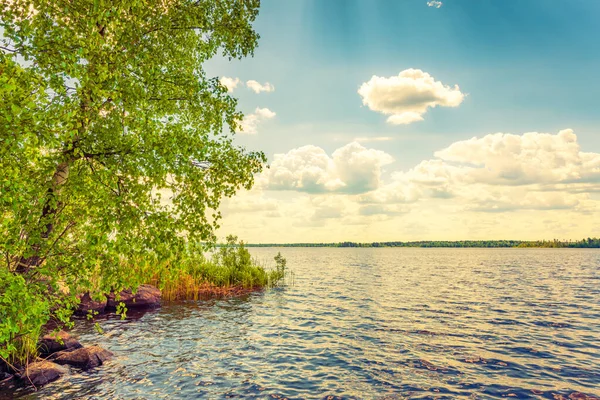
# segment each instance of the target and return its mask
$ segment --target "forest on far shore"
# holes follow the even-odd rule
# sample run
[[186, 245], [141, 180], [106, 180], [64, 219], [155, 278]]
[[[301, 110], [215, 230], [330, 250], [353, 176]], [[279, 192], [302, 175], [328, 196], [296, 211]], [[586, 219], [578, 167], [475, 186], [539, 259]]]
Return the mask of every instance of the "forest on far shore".
[[404, 242], [400, 241], [363, 243], [349, 242], [348, 241], [335, 243], [301, 243], [259, 244], [246, 244], [247, 247], [339, 247], [343, 248], [348, 247], [373, 248], [382, 247], [416, 247], [431, 248], [435, 247], [446, 248], [600, 248], [600, 238], [588, 238], [579, 240], [560, 240], [556, 239], [552, 240], [525, 241], [517, 240], [474, 240], [452, 241], [414, 241]]

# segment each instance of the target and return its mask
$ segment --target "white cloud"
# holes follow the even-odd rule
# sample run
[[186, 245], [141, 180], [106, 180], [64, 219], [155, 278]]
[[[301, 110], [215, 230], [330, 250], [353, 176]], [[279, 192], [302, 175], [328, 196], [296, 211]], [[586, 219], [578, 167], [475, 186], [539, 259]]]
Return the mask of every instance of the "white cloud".
[[394, 138], [385, 136], [386, 137], [358, 137], [353, 140], [356, 142], [362, 143], [365, 142], [371, 142], [390, 141]]
[[362, 98], [363, 104], [373, 110], [389, 116], [387, 122], [393, 124], [408, 124], [423, 120], [423, 116], [429, 109], [437, 106], [448, 107], [456, 107], [461, 104], [465, 96], [460, 90], [459, 86], [450, 87], [434, 79], [430, 74], [418, 69], [407, 69], [394, 76], [387, 78], [374, 75], [368, 82], [364, 82], [359, 88], [358, 93]]
[[357, 143], [353, 142], [345, 146], [334, 151], [332, 156], [337, 174], [341, 180], [345, 185], [343, 190], [352, 193], [361, 193], [368, 190], [373, 190], [380, 186], [382, 167], [393, 162], [393, 157], [382, 151], [372, 149], [368, 149]]
[[443, 201], [469, 211], [489, 211], [494, 212], [531, 209], [546, 210], [570, 208], [581, 209], [587, 202], [591, 193], [600, 192], [600, 154], [581, 152], [573, 130], [564, 130], [556, 134], [531, 132], [520, 135], [499, 133], [457, 142], [435, 153], [436, 158], [424, 160], [408, 170], [394, 172], [387, 183], [381, 182], [382, 167], [394, 161], [390, 155], [382, 151], [365, 148], [356, 141], [338, 149], [330, 156], [319, 146], [306, 146], [276, 155], [271, 167], [260, 179], [264, 187], [273, 190], [292, 190], [310, 193], [343, 193], [356, 196], [353, 201], [362, 207], [358, 213], [374, 215], [377, 210], [392, 210], [383, 205], [415, 204], [422, 201]]
[[265, 82], [265, 84], [262, 84], [255, 80], [249, 80], [245, 83], [247, 87], [252, 90], [256, 93], [267, 92], [271, 92], [275, 90], [275, 87], [271, 84], [269, 82]]
[[246, 115], [240, 123], [241, 133], [252, 134], [256, 134], [258, 125], [260, 123], [267, 120], [272, 119], [276, 116], [276, 113], [267, 108], [261, 108], [257, 107], [254, 113]]
[[[252, 90], [256, 93], [267, 92], [271, 92], [275, 90], [275, 87], [271, 83], [267, 82], [262, 84], [255, 80], [248, 80], [245, 84], [248, 88]], [[233, 92], [241, 83], [242, 87], [244, 84], [239, 78], [227, 77], [224, 76], [219, 79], [219, 81], [222, 85], [226, 87], [229, 93]]]
[[411, 210], [408, 208], [402, 208], [402, 206], [394, 205], [372, 204], [368, 204], [360, 207], [358, 211], [359, 215], [365, 216], [380, 215], [391, 217], [407, 213]]
[[436, 0], [429, 0], [427, 3], [428, 6], [431, 7], [437, 8], [439, 9], [443, 5], [442, 1]]
[[434, 157], [420, 161], [410, 168], [383, 175], [383, 168], [393, 160], [388, 154], [353, 142], [330, 153], [317, 146], [304, 146], [276, 156], [270, 168], [257, 177], [257, 185], [248, 193], [243, 193], [225, 201], [223, 207], [223, 233], [234, 232], [253, 241], [272, 242], [326, 242], [350, 240], [360, 241], [513, 238], [518, 239], [573, 238], [600, 235], [597, 222], [600, 211], [600, 153], [582, 152], [576, 137], [570, 129], [555, 134], [533, 132], [519, 135], [499, 133], [456, 142], [436, 152]]
[[600, 190], [600, 153], [582, 153], [573, 130], [567, 129], [554, 134], [532, 132], [519, 135], [498, 133], [453, 143], [448, 147], [435, 153], [436, 158], [422, 161], [410, 170], [393, 173], [391, 182], [370, 193], [364, 195], [358, 200], [367, 204], [387, 204], [416, 202], [421, 199], [451, 199], [457, 204], [462, 204], [465, 210], [494, 212], [531, 209], [546, 210], [582, 207], [593, 192]]
[[415, 122], [423, 121], [424, 119], [421, 113], [409, 111], [399, 114], [395, 114], [388, 117], [387, 122], [394, 125], [406, 125]]
[[255, 113], [258, 116], [263, 119], [270, 119], [275, 117], [276, 115], [276, 113], [272, 111], [267, 108], [256, 108]]
[[223, 208], [226, 213], [249, 213], [272, 212], [279, 212], [279, 202], [275, 199], [266, 197], [263, 191], [254, 189], [256, 190], [243, 190], [239, 192], [232, 198], [225, 199]]
[[393, 162], [393, 158], [385, 152], [373, 149], [367, 149], [355, 141], [334, 151], [331, 157], [320, 147], [309, 145], [294, 149], [285, 154], [276, 154], [270, 168], [262, 175], [263, 183], [267, 188], [275, 190], [293, 190], [314, 193], [336, 192], [341, 193], [362, 193], [379, 188], [383, 166]]
[[545, 184], [551, 183], [600, 181], [600, 154], [581, 152], [576, 136], [571, 129], [565, 129], [554, 135], [546, 133], [531, 132], [520, 135], [497, 133], [454, 143], [445, 149], [437, 152], [434, 155], [445, 162], [462, 165], [461, 176], [467, 182], [503, 185]]
[[575, 195], [563, 192], [542, 192], [520, 187], [482, 188], [475, 188], [470, 197], [476, 200], [466, 204], [465, 210], [470, 211], [497, 212], [501, 212], [521, 210], [559, 210], [574, 209], [587, 200], [587, 195]]
[[225, 77], [221, 77], [219, 81], [222, 85], [226, 87], [229, 93], [233, 92], [240, 82], [240, 79], [236, 77], [237, 78]]
[[311, 207], [314, 211], [311, 219], [315, 221], [326, 219], [337, 219], [341, 218], [349, 212], [349, 202], [342, 197], [336, 196], [335, 197], [329, 196], [319, 196], [311, 199]]

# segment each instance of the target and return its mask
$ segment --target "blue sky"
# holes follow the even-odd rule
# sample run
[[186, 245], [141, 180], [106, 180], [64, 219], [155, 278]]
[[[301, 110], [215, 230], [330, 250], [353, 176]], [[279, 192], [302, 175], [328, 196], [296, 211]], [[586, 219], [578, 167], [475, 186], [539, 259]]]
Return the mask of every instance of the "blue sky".
[[[276, 90], [257, 94], [240, 84], [232, 93], [239, 101], [240, 110], [251, 115], [257, 107], [270, 109], [277, 116], [258, 122], [255, 134], [237, 134], [237, 141], [248, 148], [264, 150], [272, 163], [275, 154], [284, 154], [307, 145], [319, 147], [329, 155], [358, 138], [365, 148], [381, 151], [395, 159], [381, 167], [379, 186], [388, 185], [392, 176], [409, 170], [454, 143], [499, 132], [521, 135], [527, 131], [558, 135], [559, 130], [572, 129], [581, 152], [600, 153], [600, 82], [595, 75], [600, 71], [599, 29], [600, 0], [443, 0], [440, 8], [428, 6], [427, 0], [390, 1], [386, 0], [263, 0], [255, 27], [261, 36], [255, 56], [241, 61], [213, 60], [206, 67], [208, 75], [271, 83]], [[400, 125], [386, 122], [387, 116], [365, 105], [357, 90], [374, 75], [389, 78], [409, 69], [421, 70], [446, 87], [458, 85], [464, 98], [458, 106], [440, 106], [429, 108], [421, 121]], [[297, 200], [307, 192], [301, 188], [281, 190], [265, 182], [261, 198]], [[344, 218], [353, 217], [346, 215], [336, 221], [328, 217], [321, 227], [325, 236], [343, 240]], [[339, 203], [341, 194], [326, 190], [306, 200], [315, 203], [327, 198]], [[471, 211], [461, 211], [459, 206], [452, 214], [456, 218], [478, 219]], [[408, 229], [399, 233], [389, 229], [389, 239], [413, 237]], [[547, 204], [540, 212], [546, 220], [555, 221]], [[528, 182], [563, 186], [564, 180]], [[486, 236], [506, 235], [511, 232], [487, 230]], [[572, 228], [575, 237], [594, 228]], [[299, 242], [304, 235], [298, 230], [297, 241], [292, 233], [286, 240]], [[595, 188], [587, 193], [587, 201], [596, 200]], [[402, 215], [419, 213], [414, 210], [403, 210]], [[366, 204], [363, 200], [346, 198], [358, 204]], [[364, 221], [369, 227], [382, 221]], [[517, 207], [510, 211], [513, 216], [522, 210]], [[363, 193], [380, 188], [370, 185]], [[381, 136], [389, 140], [367, 141]], [[538, 236], [547, 228], [535, 228]], [[569, 231], [558, 226], [555, 233]], [[566, 207], [554, 210], [564, 214]]]

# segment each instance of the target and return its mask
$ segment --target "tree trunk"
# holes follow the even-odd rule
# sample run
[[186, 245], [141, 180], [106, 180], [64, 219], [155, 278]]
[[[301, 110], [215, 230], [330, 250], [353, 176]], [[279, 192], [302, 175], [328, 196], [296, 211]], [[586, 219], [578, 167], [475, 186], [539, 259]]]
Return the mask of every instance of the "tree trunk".
[[34, 242], [28, 250], [33, 254], [28, 257], [22, 256], [19, 261], [15, 270], [16, 273], [24, 274], [28, 272], [32, 269], [40, 265], [43, 260], [40, 256], [41, 245], [43, 241], [47, 240], [52, 232], [54, 227], [53, 221], [57, 212], [59, 203], [58, 200], [62, 187], [68, 178], [69, 172], [69, 166], [67, 162], [63, 162], [57, 165], [56, 170], [53, 176], [51, 187], [48, 189], [40, 218], [40, 224], [45, 223], [45, 225], [41, 230], [39, 241]]

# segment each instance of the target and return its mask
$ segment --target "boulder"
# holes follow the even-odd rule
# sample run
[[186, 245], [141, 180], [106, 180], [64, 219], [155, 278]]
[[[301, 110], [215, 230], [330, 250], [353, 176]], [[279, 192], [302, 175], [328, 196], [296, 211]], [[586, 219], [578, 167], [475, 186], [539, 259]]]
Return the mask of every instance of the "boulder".
[[54, 381], [58, 379], [68, 371], [65, 368], [52, 362], [42, 360], [29, 364], [24, 372], [19, 376], [22, 381], [36, 386], [41, 386]]
[[118, 304], [122, 301], [128, 309], [139, 308], [152, 308], [160, 306], [161, 294], [159, 289], [153, 286], [144, 284], [139, 286], [136, 293], [134, 295], [131, 289], [127, 289], [120, 292], [119, 300], [117, 300], [114, 292], [111, 292], [107, 297], [107, 308], [116, 309]]
[[113, 355], [110, 351], [104, 349], [98, 346], [92, 346], [81, 348], [71, 351], [65, 351], [53, 354], [50, 358], [54, 363], [62, 365], [68, 365], [85, 370], [97, 367], [101, 365], [106, 361], [110, 359]]
[[89, 292], [85, 293], [85, 294], [77, 296], [80, 301], [78, 308], [73, 312], [77, 315], [85, 316], [88, 315], [89, 311], [100, 314], [104, 313], [107, 305], [107, 300], [101, 301], [97, 301], [91, 298]]
[[39, 347], [40, 355], [44, 356], [44, 357], [57, 352], [66, 350], [69, 351], [83, 347], [79, 341], [71, 336], [70, 334], [64, 331], [60, 331], [57, 333], [51, 333], [44, 336], [42, 338], [39, 342]]

